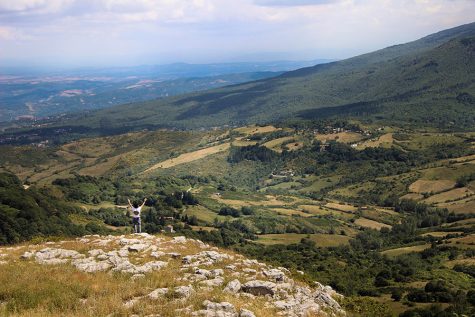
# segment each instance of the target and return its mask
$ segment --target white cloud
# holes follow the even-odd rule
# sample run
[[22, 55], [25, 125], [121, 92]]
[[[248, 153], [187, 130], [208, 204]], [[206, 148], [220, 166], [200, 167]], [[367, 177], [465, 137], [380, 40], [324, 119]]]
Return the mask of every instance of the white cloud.
[[433, 32], [472, 21], [475, 10], [475, 1], [467, 0], [294, 0], [241, 0], [237, 1], [221, 0], [0, 0], [0, 46], [3, 60], [15, 57], [26, 60], [30, 59], [82, 63], [152, 63], [176, 61], [191, 61], [195, 62], [231, 59], [236, 56], [254, 56], [264, 52], [289, 58], [341, 58], [398, 43], [409, 41]]
[[73, 0], [11, 0], [0, 0], [0, 14], [11, 13], [36, 14], [42, 14], [56, 12], [60, 11], [75, 1]]

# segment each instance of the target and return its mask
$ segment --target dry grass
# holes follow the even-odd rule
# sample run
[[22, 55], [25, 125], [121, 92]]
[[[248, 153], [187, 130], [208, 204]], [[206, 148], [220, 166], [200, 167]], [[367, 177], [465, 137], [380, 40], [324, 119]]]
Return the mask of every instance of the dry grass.
[[425, 197], [421, 194], [415, 193], [409, 193], [401, 197], [401, 199], [406, 199], [418, 201], [423, 199]]
[[[221, 203], [237, 208], [244, 206], [274, 206], [279, 207], [286, 206], [290, 206], [296, 203], [299, 199], [288, 196], [283, 197], [280, 200], [278, 197], [271, 195], [266, 195], [265, 198], [257, 201], [256, 200], [236, 199], [226, 199], [214, 194], [210, 197]], [[287, 201], [283, 200], [285, 198], [290, 198], [292, 201]]]
[[464, 232], [447, 232], [439, 231], [435, 231], [433, 232], [428, 232], [421, 235], [422, 236], [430, 236], [440, 238], [446, 237], [447, 235], [454, 234], [461, 234]]
[[107, 159], [106, 161], [89, 166], [79, 170], [79, 174], [84, 175], [95, 176], [99, 176], [103, 175], [108, 171], [112, 169], [119, 161], [121, 157], [122, 156], [118, 155]]
[[468, 258], [464, 259], [459, 259], [455, 260], [447, 261], [444, 262], [444, 266], [449, 267], [447, 268], [452, 268], [456, 265], [458, 264], [465, 265], [475, 265], [475, 258]]
[[313, 215], [309, 213], [306, 213], [300, 210], [283, 208], [273, 208], [270, 210], [272, 210], [278, 213], [279, 214], [289, 216], [296, 215], [304, 217], [312, 217]]
[[246, 146], [255, 145], [259, 142], [255, 141], [251, 141], [243, 140], [243, 138], [235, 138], [237, 139], [232, 142], [233, 147], [234, 146], [238, 146], [242, 147]]
[[374, 140], [370, 140], [363, 142], [356, 147], [357, 149], [362, 150], [369, 147], [389, 147], [394, 143], [393, 134], [391, 133], [387, 133]]
[[293, 142], [288, 144], [287, 144], [283, 147], [288, 151], [295, 151], [303, 148], [304, 147], [304, 143], [302, 142]]
[[475, 160], [475, 153], [474, 155], [470, 155], [457, 158], [453, 159], [450, 159], [450, 161], [455, 162], [461, 163], [466, 162], [470, 162]]
[[451, 189], [455, 186], [455, 181], [449, 180], [423, 180], [421, 179], [416, 181], [409, 186], [409, 190], [412, 192], [417, 193], [436, 193]]
[[360, 226], [373, 229], [380, 230], [383, 228], [392, 228], [392, 226], [382, 223], [372, 220], [365, 218], [361, 217], [356, 220], [355, 219], [355, 224], [359, 226]]
[[475, 234], [471, 234], [463, 237], [455, 238], [453, 238], [448, 240], [450, 245], [458, 247], [464, 249], [475, 249]]
[[458, 200], [474, 195], [475, 193], [471, 190], [465, 187], [461, 187], [463, 188], [457, 188], [444, 192], [431, 196], [428, 198], [424, 200], [424, 202], [429, 203], [443, 203], [445, 202]]
[[292, 136], [287, 136], [289, 137], [284, 137], [272, 140], [265, 143], [262, 145], [277, 152], [282, 152], [282, 150], [281, 146], [283, 143], [294, 139], [294, 137]]
[[349, 213], [338, 210], [329, 209], [316, 205], [299, 205], [299, 208], [314, 215], [318, 215], [322, 216], [327, 215], [332, 215], [334, 216], [348, 219], [353, 217], [353, 215], [349, 214]]
[[[174, 310], [190, 307], [192, 311], [201, 310], [204, 299], [217, 302], [228, 301], [238, 309], [245, 308], [254, 312], [257, 316], [270, 317], [276, 315], [276, 310], [265, 305], [266, 299], [258, 297], [251, 300], [223, 292], [221, 287], [209, 289], [200, 288], [197, 283], [192, 283], [196, 292], [185, 301], [175, 299], [171, 293], [156, 300], [141, 298], [133, 307], [127, 307], [123, 304], [131, 299], [143, 296], [158, 288], [166, 287], [171, 288], [182, 285], [189, 285], [190, 282], [178, 280], [185, 273], [181, 270], [181, 259], [170, 259], [167, 268], [147, 274], [146, 278], [131, 280], [128, 274], [99, 272], [95, 273], [86, 273], [78, 271], [70, 264], [54, 265], [40, 265], [32, 261], [18, 259], [25, 250], [39, 250], [47, 245], [29, 245], [23, 244], [15, 247], [0, 248], [0, 254], [7, 254], [8, 263], [1, 266], [0, 275], [0, 297], [3, 301], [0, 305], [0, 315], [13, 316], [120, 316], [159, 314], [164, 317], [181, 316], [191, 316], [188, 312], [179, 313]], [[166, 252], [179, 252], [183, 255], [194, 254], [202, 251], [198, 244], [189, 242], [182, 244], [171, 243], [169, 238], [165, 238], [160, 244], [160, 250]], [[46, 246], [70, 249], [83, 253], [98, 247], [73, 240], [53, 243]], [[208, 267], [208, 269], [222, 268], [237, 261], [229, 259]], [[137, 255], [130, 257], [131, 262], [138, 264], [153, 259]], [[234, 278], [229, 270], [224, 271], [225, 284]], [[114, 245], [100, 246], [105, 251], [109, 251]], [[229, 251], [225, 252], [236, 257], [241, 256]], [[243, 264], [237, 264], [239, 271], [243, 268]]]
[[424, 245], [419, 245], [408, 247], [404, 247], [392, 249], [381, 252], [384, 255], [386, 255], [390, 257], [395, 257], [400, 255], [407, 254], [413, 252], [419, 252], [431, 247], [431, 245], [429, 244], [422, 244]]
[[218, 145], [179, 155], [178, 157], [166, 160], [156, 164], [151, 167], [145, 171], [145, 173], [150, 172], [156, 169], [161, 168], [167, 169], [181, 164], [192, 162], [197, 160], [202, 159], [210, 155], [225, 151], [230, 148], [230, 143], [224, 143], [219, 145]]
[[315, 139], [324, 142], [335, 140], [339, 142], [346, 143], [355, 143], [361, 140], [364, 137], [360, 134], [355, 132], [338, 132], [340, 133], [323, 134], [319, 134], [315, 135]]
[[447, 204], [442, 206], [446, 208], [451, 212], [453, 212], [457, 214], [475, 214], [475, 200], [470, 200], [472, 201], [467, 201], [463, 202], [461, 201], [457, 203]]
[[266, 133], [275, 131], [279, 130], [283, 130], [281, 128], [277, 128], [273, 126], [269, 125], [270, 126], [262, 126], [264, 127], [256, 126], [252, 126], [242, 127], [234, 129], [234, 131], [247, 135], [251, 135], [261, 133]]
[[332, 209], [339, 210], [344, 212], [348, 212], [352, 213], [356, 212], [358, 208], [354, 206], [350, 205], [343, 204], [339, 203], [330, 202], [326, 204], [325, 203], [325, 207]]

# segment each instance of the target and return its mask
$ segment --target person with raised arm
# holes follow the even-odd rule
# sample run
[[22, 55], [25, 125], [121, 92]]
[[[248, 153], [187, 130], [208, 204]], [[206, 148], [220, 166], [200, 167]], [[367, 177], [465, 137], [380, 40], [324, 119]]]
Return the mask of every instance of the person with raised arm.
[[135, 233], [141, 233], [141, 211], [147, 200], [147, 198], [144, 198], [143, 202], [140, 206], [139, 204], [135, 202], [132, 204], [130, 200], [131, 199], [128, 199], [128, 203], [130, 208], [131, 208], [132, 214], [132, 221], [134, 232]]

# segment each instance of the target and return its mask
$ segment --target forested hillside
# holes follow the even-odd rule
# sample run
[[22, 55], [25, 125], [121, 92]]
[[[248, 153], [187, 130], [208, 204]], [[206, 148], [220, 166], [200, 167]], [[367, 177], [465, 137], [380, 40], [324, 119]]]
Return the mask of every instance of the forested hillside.
[[84, 234], [88, 232], [83, 226], [73, 224], [67, 215], [78, 212], [78, 210], [59, 200], [48, 195], [45, 189], [33, 188], [26, 191], [16, 176], [5, 173], [0, 173], [0, 244], [15, 243], [28, 240], [34, 237], [45, 236], [76, 236]]
[[337, 115], [363, 116], [367, 119], [376, 118], [402, 124], [413, 123], [432, 126], [465, 128], [472, 126], [474, 115], [475, 85], [473, 75], [475, 71], [475, 22], [432, 35], [411, 43], [391, 47], [378, 51], [338, 62], [324, 64], [289, 72], [277, 77], [164, 100], [127, 105], [68, 120], [64, 124], [79, 125], [98, 128], [104, 118], [111, 120], [110, 127], [168, 127], [193, 128], [281, 120], [291, 117], [323, 117]]

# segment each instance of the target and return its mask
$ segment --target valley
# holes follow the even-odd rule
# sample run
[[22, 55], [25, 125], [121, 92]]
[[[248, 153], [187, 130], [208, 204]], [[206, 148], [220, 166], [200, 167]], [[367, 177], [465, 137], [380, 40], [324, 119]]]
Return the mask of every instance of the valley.
[[[335, 62], [306, 67], [280, 74], [240, 73], [233, 79], [222, 79], [230, 73], [196, 79], [170, 78], [152, 83], [141, 77], [127, 83], [126, 96], [112, 89], [106, 93], [118, 97], [117, 106], [50, 116], [41, 120], [3, 123], [0, 135], [0, 245], [0, 281], [10, 286], [0, 290], [0, 314], [23, 316], [53, 314], [84, 315], [86, 305], [90, 315], [107, 315], [118, 309], [121, 315], [150, 315], [157, 306], [149, 299], [151, 290], [168, 310], [163, 315], [214, 315], [203, 310], [229, 309], [231, 317], [243, 316], [242, 308], [255, 310], [258, 316], [274, 316], [279, 309], [286, 316], [328, 316], [322, 306], [350, 317], [430, 317], [471, 316], [475, 314], [475, 32], [475, 22], [429, 35], [418, 40]], [[42, 292], [29, 288], [27, 275], [20, 273], [29, 267], [35, 279], [54, 271], [62, 283], [49, 278], [42, 289], [52, 293], [52, 301], [37, 294]], [[157, 94], [157, 85], [173, 85], [176, 95], [154, 100], [144, 90], [139, 100], [126, 100], [129, 90], [150, 88]], [[144, 234], [131, 236], [129, 199], [139, 205], [144, 201], [141, 223]], [[217, 251], [255, 260], [241, 260], [245, 265], [222, 262], [230, 267], [213, 266]], [[176, 290], [191, 289], [205, 286], [188, 307], [178, 304]], [[234, 297], [224, 292], [224, 282], [231, 283], [231, 276], [241, 277], [242, 283], [253, 282]], [[54, 94], [69, 100], [81, 97], [85, 89], [66, 86]], [[96, 274], [108, 291], [101, 294], [87, 270]], [[188, 255], [204, 261], [190, 271]], [[210, 266], [220, 274], [200, 273], [199, 265]], [[180, 273], [194, 280], [169, 278]], [[32, 300], [32, 306], [21, 300], [21, 293]], [[249, 294], [258, 277], [258, 292]], [[259, 268], [280, 269], [281, 273], [263, 271]], [[180, 74], [182, 64], [170, 68]], [[124, 277], [113, 272], [141, 275]], [[28, 102], [26, 110], [33, 111], [36, 107]], [[130, 281], [134, 289], [123, 291]], [[57, 291], [72, 288], [64, 296]], [[11, 280], [18, 276], [18, 288]], [[207, 65], [207, 75], [215, 68]], [[60, 107], [70, 107], [59, 99]]]
[[[207, 131], [145, 131], [105, 137], [86, 138], [61, 145], [40, 148], [32, 146], [7, 146], [0, 156], [2, 171], [16, 174], [24, 185], [49, 188], [50, 194], [59, 199], [77, 203], [82, 211], [70, 217], [72, 222], [78, 224], [96, 221], [98, 230], [128, 230], [126, 219], [110, 218], [114, 214], [123, 214], [126, 198], [148, 197], [152, 200], [144, 218], [145, 231], [152, 233], [170, 224], [180, 233], [222, 245], [270, 262], [305, 271], [313, 278], [329, 284], [347, 296], [363, 296], [378, 303], [394, 308], [392, 294], [400, 292], [405, 299], [397, 308], [397, 314], [415, 307], [426, 307], [425, 301], [412, 296], [429, 282], [443, 279], [452, 289], [469, 290], [475, 278], [453, 267], [471, 268], [475, 243], [475, 163], [475, 141], [473, 133], [424, 132], [389, 126], [368, 125], [358, 122], [329, 121], [308, 123], [304, 127], [262, 125]], [[371, 249], [368, 268], [356, 267], [353, 257], [339, 253], [347, 249], [357, 254], [360, 249]], [[317, 252], [319, 261], [312, 262], [291, 252], [297, 245]], [[410, 275], [398, 275], [398, 263], [417, 263]], [[346, 278], [355, 269], [371, 275], [359, 276], [355, 285], [348, 286]], [[192, 204], [176, 199], [176, 191], [190, 193], [193, 197]], [[375, 282], [371, 276], [381, 270], [391, 270], [382, 282]], [[343, 265], [338, 269], [324, 269], [334, 261]], [[100, 229], [104, 220], [108, 227]], [[427, 266], [435, 268], [427, 272]]]

